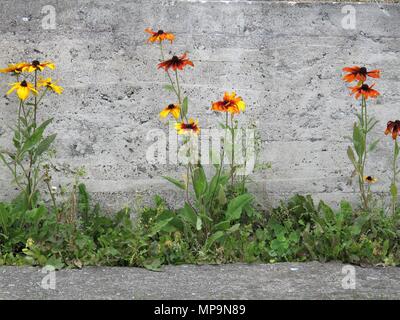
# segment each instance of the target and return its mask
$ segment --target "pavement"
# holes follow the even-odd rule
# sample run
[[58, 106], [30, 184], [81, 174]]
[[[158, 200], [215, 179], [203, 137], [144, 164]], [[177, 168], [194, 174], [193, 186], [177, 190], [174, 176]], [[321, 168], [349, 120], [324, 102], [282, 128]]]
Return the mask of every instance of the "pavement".
[[400, 267], [369, 267], [365, 268], [337, 263], [325, 263], [312, 262], [302, 263], [203, 265], [165, 266], [160, 273], [139, 268], [117, 267], [86, 267], [81, 269], [54, 271], [31, 267], [0, 267], [0, 300], [18, 299], [51, 300], [77, 299], [81, 300], [94, 299], [110, 300], [117, 299], [139, 300], [146, 299], [327, 299], [400, 299]]

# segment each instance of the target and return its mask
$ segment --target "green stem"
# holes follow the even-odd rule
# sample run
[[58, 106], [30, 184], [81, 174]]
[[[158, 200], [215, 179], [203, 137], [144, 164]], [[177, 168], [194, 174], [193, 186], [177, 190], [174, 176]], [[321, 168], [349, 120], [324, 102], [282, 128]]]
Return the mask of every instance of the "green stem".
[[175, 71], [175, 75], [177, 87], [178, 94], [177, 95], [179, 103], [181, 104], [181, 92], [179, 82], [178, 73], [176, 69]]
[[49, 192], [52, 200], [54, 210], [56, 211], [57, 207], [57, 206], [56, 202], [55, 197], [52, 191], [49, 180], [45, 179], [45, 182], [47, 186]]
[[225, 127], [224, 146], [222, 150], [222, 156], [221, 154], [220, 164], [218, 170], [217, 176], [217, 180], [213, 191], [212, 194], [210, 202], [210, 205], [211, 207], [215, 196], [215, 193], [219, 183], [222, 169], [223, 164], [225, 155], [225, 146], [227, 138], [228, 119], [228, 114], [226, 111]]
[[[175, 84], [168, 70], [166, 70], [167, 75], [170, 81], [172, 87], [180, 103], [180, 95], [175, 87]], [[165, 57], [162, 44], [160, 41], [160, 49], [161, 53], [162, 61], [165, 61]]]
[[392, 191], [392, 211], [394, 217], [396, 211], [397, 193], [397, 187], [396, 183], [397, 179], [397, 168], [396, 164], [397, 160], [398, 153], [397, 155], [398, 145], [397, 140], [395, 140], [394, 150], [393, 163], [393, 175], [392, 184], [395, 191], [396, 189], [396, 193]]
[[[36, 131], [37, 123], [37, 97], [35, 94], [34, 99], [34, 128]], [[37, 89], [37, 70], [35, 70], [34, 75], [34, 87], [36, 91]]]
[[364, 139], [363, 143], [364, 143], [363, 149], [364, 149], [363, 155], [359, 159], [359, 186], [363, 204], [364, 209], [368, 211], [368, 202], [369, 188], [367, 191], [365, 188], [364, 178], [366, 161], [367, 157], [367, 144], [368, 122], [368, 118], [367, 114], [366, 101], [364, 96], [362, 96], [361, 111], [361, 118], [360, 123], [362, 128]]
[[231, 183], [232, 189], [234, 184], [235, 165], [234, 160], [235, 162], [235, 136], [234, 119], [234, 115], [232, 112], [231, 117], [231, 136], [232, 142], [231, 140], [232, 146], [231, 165]]

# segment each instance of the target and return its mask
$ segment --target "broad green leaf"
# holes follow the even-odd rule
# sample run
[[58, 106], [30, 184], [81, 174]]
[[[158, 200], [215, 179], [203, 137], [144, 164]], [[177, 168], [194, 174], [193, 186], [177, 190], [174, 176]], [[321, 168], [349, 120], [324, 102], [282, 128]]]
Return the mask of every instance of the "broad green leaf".
[[22, 154], [25, 152], [30, 150], [34, 147], [41, 141], [43, 134], [43, 133], [47, 126], [51, 123], [53, 119], [52, 118], [43, 122], [33, 133], [27, 140], [24, 144], [22, 148], [21, 153]]
[[211, 247], [213, 243], [219, 239], [224, 236], [224, 232], [222, 231], [217, 231], [208, 238], [205, 245], [207, 251], [210, 247]]
[[197, 215], [188, 203], [185, 203], [184, 207], [179, 211], [180, 216], [187, 222], [193, 226], [193, 227], [197, 227]]
[[354, 147], [359, 158], [362, 158], [365, 151], [364, 148], [364, 136], [362, 130], [355, 124], [354, 123], [353, 132], [353, 141]]
[[207, 189], [207, 180], [203, 167], [200, 165], [194, 169], [193, 176], [193, 185], [197, 199], [199, 199], [206, 193]]
[[50, 146], [56, 138], [57, 134], [52, 134], [41, 141], [38, 147], [36, 152], [36, 156], [39, 156], [48, 150]]
[[355, 155], [353, 149], [349, 146], [347, 149], [347, 154], [349, 159], [350, 159], [354, 166], [358, 171], [358, 164], [355, 158]]
[[238, 223], [234, 225], [227, 230], [227, 233], [233, 233], [239, 230], [240, 226], [240, 223]]
[[172, 183], [179, 188], [183, 190], [187, 189], [186, 188], [186, 187], [183, 182], [177, 180], [173, 178], [166, 176], [162, 176], [163, 178]]
[[243, 208], [253, 200], [253, 196], [251, 194], [245, 193], [231, 200], [228, 204], [226, 215], [227, 220], [234, 220], [239, 219], [242, 213]]
[[169, 218], [158, 222], [152, 227], [150, 232], [149, 235], [150, 237], [163, 230], [164, 227], [168, 225], [168, 223], [174, 218]]
[[222, 186], [219, 186], [218, 189], [217, 199], [219, 204], [221, 205], [225, 205], [227, 201], [227, 200], [224, 189]]
[[201, 216], [197, 216], [196, 226], [196, 230], [199, 231], [202, 229], [202, 221], [200, 217]]
[[213, 231], [225, 231], [229, 229], [230, 227], [230, 221], [223, 221], [213, 226]]
[[152, 271], [160, 271], [160, 269], [162, 265], [162, 261], [158, 258], [155, 258], [151, 260], [146, 260], [143, 265], [144, 267], [145, 268]]

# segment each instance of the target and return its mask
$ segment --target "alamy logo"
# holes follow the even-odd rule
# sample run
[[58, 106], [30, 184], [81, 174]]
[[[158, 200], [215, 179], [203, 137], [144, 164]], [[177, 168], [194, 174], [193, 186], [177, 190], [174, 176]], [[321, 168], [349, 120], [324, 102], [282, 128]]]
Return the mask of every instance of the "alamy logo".
[[55, 8], [51, 5], [47, 5], [42, 7], [41, 13], [45, 15], [42, 19], [42, 28], [46, 30], [49, 30], [56, 29], [56, 12]]
[[55, 290], [56, 288], [56, 274], [55, 267], [51, 265], [47, 265], [41, 269], [41, 272], [45, 274], [46, 274], [42, 279], [40, 286], [44, 289], [47, 290], [52, 289], [50, 290]]
[[356, 29], [356, 10], [354, 6], [350, 5], [345, 5], [344, 7], [343, 5], [341, 12], [346, 15], [342, 18], [341, 23], [342, 27], [347, 30], [350, 29]]
[[342, 269], [342, 274], [344, 274], [345, 275], [343, 279], [342, 280], [342, 288], [347, 290], [348, 289], [356, 289], [356, 270], [354, 266], [349, 265], [345, 265]]
[[188, 135], [183, 138], [176, 133], [176, 130], [171, 127], [167, 134], [164, 130], [156, 129], [148, 131], [146, 138], [149, 145], [146, 151], [146, 160], [151, 164], [189, 164], [215, 165], [220, 163], [222, 156], [224, 159], [223, 164], [231, 164], [233, 162], [237, 168], [236, 175], [248, 175], [252, 173], [254, 169], [256, 161], [256, 129], [246, 129], [236, 130], [233, 137], [222, 129], [202, 129], [200, 135]]

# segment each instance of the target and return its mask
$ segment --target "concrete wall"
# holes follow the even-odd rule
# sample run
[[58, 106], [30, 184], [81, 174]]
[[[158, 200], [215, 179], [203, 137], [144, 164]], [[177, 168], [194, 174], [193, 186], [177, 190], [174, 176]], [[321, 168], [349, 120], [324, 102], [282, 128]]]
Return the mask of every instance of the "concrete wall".
[[[272, 169], [254, 177], [257, 182], [255, 189], [264, 203], [296, 193], [310, 193], [320, 198], [335, 202], [343, 197], [354, 199], [352, 187], [345, 184], [352, 169], [346, 155], [347, 141], [344, 136], [350, 133], [357, 105], [340, 79], [342, 67], [357, 64], [382, 69], [382, 78], [376, 86], [383, 96], [370, 104], [369, 111], [381, 121], [372, 134], [383, 138], [376, 153], [370, 157], [370, 173], [379, 177], [380, 181], [373, 190], [385, 190], [390, 173], [391, 140], [382, 135], [387, 120], [399, 118], [400, 99], [400, 4], [377, 5], [353, 3], [356, 13], [356, 29], [343, 29], [342, 24], [344, 3], [306, 3], [263, 1], [172, 1], [168, 0], [74, 1], [46, 1], [1, 0], [0, 5], [0, 58], [1, 66], [16, 60], [53, 59], [58, 67], [54, 75], [66, 89], [64, 95], [47, 100], [41, 111], [42, 115], [55, 117], [51, 130], [58, 132], [57, 143], [58, 154], [55, 163], [60, 167], [85, 165], [88, 173], [86, 181], [89, 189], [108, 207], [118, 207], [127, 204], [133, 205], [137, 196], [164, 192], [175, 202], [174, 189], [159, 177], [166, 173], [180, 177], [182, 169], [173, 165], [149, 165], [145, 158], [145, 151], [149, 144], [145, 138], [148, 131], [162, 126], [158, 118], [158, 111], [174, 97], [162, 91], [162, 86], [168, 82], [164, 73], [156, 70], [158, 47], [146, 44], [147, 35], [142, 31], [147, 27], [173, 31], [177, 38], [171, 52], [188, 52], [195, 65], [194, 69], [185, 71], [183, 88], [190, 98], [192, 115], [199, 118], [202, 128], [214, 127], [220, 119], [209, 112], [210, 101], [218, 99], [225, 90], [235, 90], [247, 101], [248, 109], [241, 119], [245, 122], [258, 122], [263, 142], [262, 160], [272, 162]], [[2, 97], [0, 105], [1, 146], [7, 145], [11, 134], [6, 127], [15, 117], [15, 99]], [[56, 9], [56, 30], [42, 29], [42, 7], [50, 4]], [[0, 170], [1, 198], [9, 198], [13, 193], [7, 172]], [[0, 92], [5, 92], [10, 79], [3, 75], [0, 86]]]

